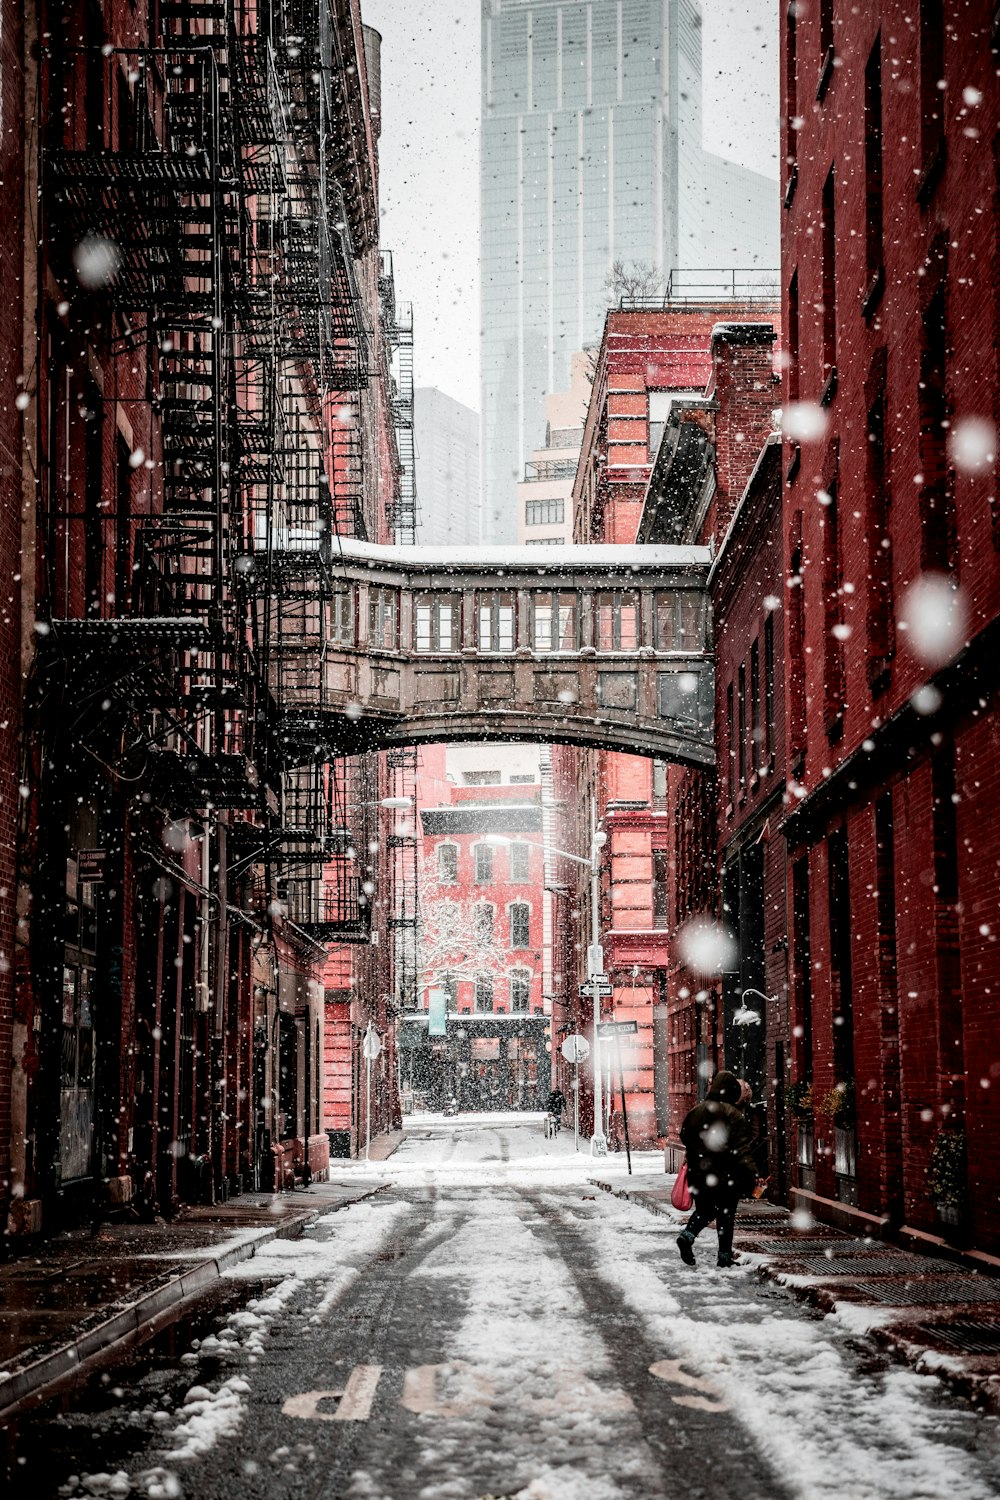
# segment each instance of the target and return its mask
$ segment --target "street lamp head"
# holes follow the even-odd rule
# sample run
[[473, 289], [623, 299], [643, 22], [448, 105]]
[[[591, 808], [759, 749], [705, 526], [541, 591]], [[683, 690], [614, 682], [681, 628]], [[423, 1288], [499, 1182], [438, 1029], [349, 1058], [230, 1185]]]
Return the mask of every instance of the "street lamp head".
[[413, 806], [413, 798], [409, 796], [388, 796], [381, 799], [379, 804], [382, 808], [390, 810], [399, 810], [408, 809]]
[[607, 833], [601, 829], [597, 829], [593, 836], [593, 843], [596, 848], [602, 848], [607, 842]]

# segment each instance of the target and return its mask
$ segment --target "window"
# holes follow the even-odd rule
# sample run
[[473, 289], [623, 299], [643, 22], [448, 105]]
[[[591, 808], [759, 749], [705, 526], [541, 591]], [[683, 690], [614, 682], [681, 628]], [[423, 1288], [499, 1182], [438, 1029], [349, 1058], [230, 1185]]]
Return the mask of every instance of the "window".
[[944, 0], [920, 0], [919, 17], [921, 153], [922, 176], [917, 189], [925, 197], [932, 189], [943, 161], [945, 103], [946, 95], [944, 71]]
[[484, 903], [475, 906], [473, 917], [473, 928], [475, 941], [478, 947], [493, 946], [495, 938], [495, 910], [493, 906]]
[[764, 626], [765, 717], [764, 761], [768, 770], [773, 763], [776, 747], [775, 697], [775, 665], [774, 614], [767, 614]]
[[750, 658], [750, 715], [751, 765], [753, 774], [758, 775], [766, 768], [762, 764], [762, 740], [760, 718], [760, 661], [759, 638], [755, 638], [751, 645]]
[[797, 0], [791, 0], [786, 12], [786, 33], [785, 78], [786, 86], [785, 145], [788, 174], [785, 191], [785, 205], [789, 205], [795, 187], [798, 122], [797, 87], [797, 49], [796, 16]]
[[475, 1010], [479, 1012], [492, 1013], [494, 1009], [494, 986], [493, 975], [486, 973], [479, 973], [475, 976], [474, 985], [474, 1002]]
[[510, 1005], [512, 1013], [527, 1013], [529, 1009], [530, 997], [531, 976], [529, 972], [516, 970], [511, 973], [510, 980]]
[[526, 526], [560, 524], [564, 523], [564, 498], [556, 499], [531, 500], [526, 503], [525, 510], [525, 522]]
[[667, 794], [667, 761], [657, 759], [652, 761], [652, 794], [654, 810], [664, 810], [666, 806]]
[[514, 597], [508, 593], [496, 594], [479, 594], [477, 604], [477, 644], [480, 652], [488, 653], [509, 652], [514, 649], [516, 618]]
[[826, 490], [827, 500], [823, 515], [824, 541], [823, 569], [825, 697], [827, 734], [839, 733], [845, 707], [845, 678], [843, 616], [843, 584], [839, 515], [839, 481], [835, 473]]
[[657, 930], [667, 929], [668, 923], [668, 873], [669, 855], [666, 849], [654, 848], [652, 852], [653, 866], [652, 909], [652, 927]]
[[529, 844], [524, 843], [512, 843], [510, 847], [510, 881], [515, 882], [526, 882], [529, 878], [530, 852]]
[[458, 649], [460, 633], [461, 609], [461, 596], [457, 594], [437, 594], [417, 599], [414, 621], [415, 646], [416, 652], [451, 652]]
[[437, 988], [443, 990], [447, 996], [446, 1005], [446, 1010], [452, 1012], [457, 1011], [458, 1003], [458, 976], [450, 971], [446, 971], [438, 977], [436, 983]]
[[796, 269], [790, 280], [788, 291], [788, 356], [787, 381], [788, 397], [790, 401], [797, 401], [799, 397], [799, 291], [798, 273]]
[[509, 784], [513, 785], [518, 784], [535, 784], [536, 779], [533, 774], [512, 774], [509, 778]]
[[442, 884], [457, 884], [458, 852], [457, 846], [450, 844], [440, 844], [437, 849], [438, 871], [438, 881]]
[[369, 588], [369, 646], [375, 650], [396, 650], [398, 643], [397, 619], [398, 615], [397, 596], [395, 590], [387, 588]]
[[832, 167], [824, 184], [822, 200], [822, 325], [824, 376], [823, 398], [829, 400], [833, 395], [836, 384], [836, 350], [837, 336], [835, 258], [835, 176]]
[[576, 602], [575, 594], [538, 592], [532, 595], [532, 645], [536, 652], [544, 653], [576, 650], [578, 644]]
[[792, 982], [794, 1018], [797, 1023], [793, 1033], [800, 1037], [797, 1067], [800, 1082], [806, 1083], [813, 1079], [812, 971], [810, 932], [810, 896], [808, 856], [802, 856], [792, 865]]
[[490, 845], [478, 844], [473, 847], [474, 865], [474, 880], [476, 884], [491, 884], [493, 880], [493, 849]]
[[726, 712], [729, 762], [728, 783], [730, 804], [735, 804], [737, 792], [736, 783], [736, 743], [734, 697], [734, 686], [731, 680], [726, 689]]
[[668, 416], [673, 393], [668, 391], [650, 391], [648, 399], [648, 457], [650, 462], [654, 462], [658, 451]]
[[528, 904], [519, 902], [511, 905], [509, 909], [510, 933], [510, 948], [515, 949], [526, 949], [530, 943], [530, 909]]
[[354, 624], [354, 599], [353, 590], [338, 590], [333, 593], [330, 604], [330, 627], [332, 643], [343, 646], [351, 646], [355, 645]]
[[868, 283], [865, 292], [864, 312], [869, 312], [873, 306], [877, 283], [882, 275], [883, 259], [883, 169], [881, 39], [880, 34], [875, 41], [866, 66], [865, 75], [865, 110], [866, 256]]
[[[885, 684], [885, 676], [893, 651], [893, 599], [892, 560], [886, 419], [886, 393], [883, 385], [868, 412], [867, 429], [868, 450], [867, 454], [868, 544], [869, 551], [867, 617], [868, 650], [866, 654], [869, 684]], [[885, 349], [880, 362], [884, 380]]]
[[635, 651], [639, 644], [639, 597], [631, 590], [597, 594], [595, 644], [599, 651]]
[[946, 304], [945, 284], [943, 275], [923, 314], [918, 403], [920, 418], [920, 459], [921, 565], [924, 570], [951, 571], [955, 560], [953, 501], [946, 447], [947, 421], [949, 416], [946, 383], [947, 357]]
[[795, 511], [789, 529], [788, 630], [789, 669], [787, 678], [790, 725], [790, 748], [794, 773], [800, 769], [798, 763], [805, 754], [806, 736], [805, 629], [802, 568], [803, 560], [801, 511]]
[[739, 787], [741, 792], [745, 789], [747, 777], [747, 714], [746, 691], [746, 665], [741, 663], [738, 670], [738, 692], [737, 696], [738, 730], [737, 750]]
[[658, 592], [655, 597], [655, 644], [657, 650], [680, 652], [701, 652], [705, 646], [705, 608], [702, 596], [692, 590], [677, 590], [668, 592]]
[[468, 786], [501, 785], [501, 772], [497, 770], [485, 770], [483, 771], [472, 771], [463, 773], [464, 784]]
[[432, 905], [432, 922], [436, 924], [438, 935], [442, 941], [447, 942], [458, 939], [462, 932], [461, 912], [457, 902], [449, 900], [443, 900]]
[[828, 909], [833, 1017], [833, 1049], [835, 1081], [843, 1081], [854, 1077], [853, 996], [852, 981], [851, 924], [848, 840], [846, 830], [840, 829], [830, 835], [827, 846], [828, 886]]

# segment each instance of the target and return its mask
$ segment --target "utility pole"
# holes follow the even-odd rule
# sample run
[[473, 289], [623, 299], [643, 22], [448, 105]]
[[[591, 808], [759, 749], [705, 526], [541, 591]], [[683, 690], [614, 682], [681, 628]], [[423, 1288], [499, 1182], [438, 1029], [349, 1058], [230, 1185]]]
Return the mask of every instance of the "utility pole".
[[603, 953], [600, 942], [599, 892], [599, 850], [607, 842], [607, 835], [596, 827], [595, 809], [591, 803], [590, 892], [591, 922], [591, 941], [588, 951], [588, 979], [592, 992], [594, 1027], [593, 1059], [594, 1095], [594, 1114], [591, 1155], [603, 1157], [607, 1155], [608, 1146], [603, 1127], [603, 1103], [599, 1029], [601, 1006], [601, 980], [604, 974]]

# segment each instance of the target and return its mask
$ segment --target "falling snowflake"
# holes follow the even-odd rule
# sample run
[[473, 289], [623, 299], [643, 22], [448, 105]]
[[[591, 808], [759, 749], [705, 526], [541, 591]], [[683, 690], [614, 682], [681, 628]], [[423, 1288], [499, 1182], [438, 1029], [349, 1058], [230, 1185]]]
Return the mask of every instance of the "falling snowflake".
[[73, 257], [74, 267], [80, 285], [89, 290], [96, 290], [107, 286], [115, 280], [120, 266], [121, 254], [118, 246], [114, 241], [98, 235], [88, 235], [77, 246]]
[[707, 915], [691, 918], [679, 931], [677, 937], [679, 951], [683, 961], [689, 969], [702, 974], [717, 974], [729, 968], [735, 960], [737, 947], [734, 937], [726, 928]]
[[935, 669], [949, 662], [964, 645], [966, 637], [967, 609], [964, 595], [947, 574], [926, 573], [909, 586], [903, 598], [899, 622], [911, 654], [925, 667]]

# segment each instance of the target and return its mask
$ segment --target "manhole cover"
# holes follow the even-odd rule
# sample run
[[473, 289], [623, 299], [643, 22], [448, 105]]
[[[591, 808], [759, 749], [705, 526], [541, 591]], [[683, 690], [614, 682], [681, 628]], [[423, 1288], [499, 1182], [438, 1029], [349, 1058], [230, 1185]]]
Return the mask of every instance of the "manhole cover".
[[991, 1354], [1000, 1352], [1000, 1324], [960, 1319], [947, 1324], [933, 1325], [920, 1325], [920, 1331], [932, 1339], [963, 1352], [974, 1354]]
[[926, 1305], [971, 1302], [1000, 1302], [1000, 1284], [981, 1277], [954, 1275], [947, 1277], [918, 1277], [908, 1281], [878, 1279], [868, 1280], [862, 1279], [855, 1283], [859, 1290], [874, 1301], [889, 1305]]
[[911, 1275], [919, 1275], [919, 1271], [915, 1271], [909, 1266], [904, 1257], [891, 1255], [847, 1256], [805, 1255], [794, 1259], [806, 1266], [809, 1272], [813, 1274], [834, 1276], [853, 1275], [865, 1276], [879, 1274], [903, 1276], [909, 1271]]

